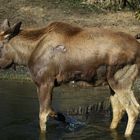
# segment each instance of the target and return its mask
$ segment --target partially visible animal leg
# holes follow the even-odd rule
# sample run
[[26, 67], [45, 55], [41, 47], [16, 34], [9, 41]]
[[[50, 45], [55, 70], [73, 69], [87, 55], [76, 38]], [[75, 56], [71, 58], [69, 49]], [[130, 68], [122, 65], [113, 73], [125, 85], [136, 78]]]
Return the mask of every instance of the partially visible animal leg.
[[114, 77], [109, 79], [109, 76], [108, 79], [109, 85], [110, 85], [113, 90], [114, 90], [119, 101], [123, 107], [126, 111], [128, 116], [128, 121], [126, 131], [125, 130], [125, 135], [128, 136], [132, 134], [135, 124], [139, 114], [140, 108], [140, 107], [137, 101], [134, 96], [134, 94], [132, 90], [132, 86], [138, 73], [138, 68], [136, 64], [132, 65], [128, 65], [123, 68], [119, 70], [115, 73]]
[[118, 90], [117, 95], [119, 100], [124, 107], [126, 111], [128, 116], [128, 120], [127, 127], [125, 133], [126, 136], [128, 136], [132, 134], [133, 130], [139, 114], [139, 107], [137, 107], [137, 106], [133, 100], [132, 98], [133, 94], [133, 91], [131, 90], [123, 90], [125, 91], [121, 91], [119, 92]]
[[48, 81], [50, 82], [47, 82], [43, 84], [41, 84], [38, 90], [39, 103], [40, 107], [39, 114], [40, 127], [41, 131], [46, 131], [46, 125], [47, 119], [49, 115], [51, 116], [55, 116], [56, 114], [52, 108], [51, 106], [52, 100], [52, 92], [54, 84], [54, 82], [52, 81]]
[[112, 94], [110, 98], [111, 102], [113, 115], [113, 117], [110, 127], [110, 129], [114, 129], [117, 128], [118, 124], [122, 118], [124, 114], [125, 109], [124, 108], [118, 99], [117, 95], [115, 93], [113, 96]]

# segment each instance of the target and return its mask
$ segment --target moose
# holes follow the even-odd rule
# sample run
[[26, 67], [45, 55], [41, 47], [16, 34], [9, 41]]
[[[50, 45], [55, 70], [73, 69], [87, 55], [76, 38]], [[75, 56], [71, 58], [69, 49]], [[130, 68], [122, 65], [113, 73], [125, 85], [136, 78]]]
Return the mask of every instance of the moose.
[[109, 129], [116, 129], [118, 125], [123, 116], [124, 112], [126, 112], [128, 116], [128, 120], [127, 125], [125, 132], [125, 136], [130, 136], [132, 133], [138, 117], [140, 110], [140, 106], [135, 97], [132, 88], [136, 78], [139, 74], [140, 56], [140, 43], [136, 39], [136, 38], [126, 33], [114, 31], [107, 29], [99, 28], [95, 27], [91, 28], [82, 28], [65, 23], [61, 22], [55, 22], [51, 23], [44, 28], [36, 29], [22, 29], [21, 26], [22, 22], [18, 22], [18, 23], [11, 26], [8, 20], [6, 18], [1, 25], [0, 32], [0, 68], [3, 69], [9, 68], [13, 65], [23, 65], [28, 67], [31, 76], [34, 83], [36, 84], [39, 101], [39, 120], [41, 132], [46, 131], [46, 123], [49, 116], [55, 118], [59, 117], [59, 113], [54, 110], [51, 105], [52, 101], [52, 94], [54, 86], [59, 86], [64, 83], [67, 83], [71, 81], [84, 81], [92, 84], [96, 81], [97, 77], [98, 70], [103, 66], [105, 68], [103, 73], [105, 77], [104, 81], [105, 80], [109, 86], [111, 95], [110, 96], [113, 113], [113, 118]]

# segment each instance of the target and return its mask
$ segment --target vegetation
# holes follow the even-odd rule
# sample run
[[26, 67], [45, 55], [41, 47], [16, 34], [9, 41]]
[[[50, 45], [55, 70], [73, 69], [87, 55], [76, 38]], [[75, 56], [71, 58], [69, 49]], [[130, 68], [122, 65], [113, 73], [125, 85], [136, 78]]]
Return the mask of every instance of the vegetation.
[[104, 9], [111, 10], [121, 10], [126, 8], [129, 9], [135, 10], [139, 9], [140, 3], [140, 1], [138, 0], [85, 0], [85, 3], [90, 4], [98, 5], [100, 7]]
[[95, 12], [100, 11], [104, 12], [105, 11], [110, 11], [127, 10], [135, 10], [133, 11], [139, 10], [140, 6], [140, 0], [53, 0], [52, 3], [57, 4], [58, 4], [58, 7], [64, 9], [68, 12], [70, 12], [71, 9], [73, 9], [81, 11], [81, 12], [84, 11], [84, 12], [88, 11], [92, 12], [91, 11]]
[[29, 75], [29, 73], [25, 67], [17, 67], [16, 70], [12, 69], [2, 70], [0, 70], [0, 79], [5, 80], [14, 80], [27, 81], [31, 81], [31, 79]]
[[135, 15], [136, 19], [140, 20], [140, 0], [85, 0], [84, 3], [90, 5], [95, 5], [95, 6], [99, 8], [97, 9], [102, 9], [102, 11], [114, 11], [127, 10], [131, 10], [135, 11]]

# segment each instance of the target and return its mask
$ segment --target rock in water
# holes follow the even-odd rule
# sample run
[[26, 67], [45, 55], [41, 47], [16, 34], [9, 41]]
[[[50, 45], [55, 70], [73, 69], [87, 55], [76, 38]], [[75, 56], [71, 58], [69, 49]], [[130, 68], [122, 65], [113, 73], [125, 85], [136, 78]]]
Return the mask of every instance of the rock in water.
[[84, 126], [85, 126], [85, 123], [78, 120], [74, 117], [62, 114], [63, 113], [58, 112], [57, 115], [57, 117], [55, 117], [55, 120], [60, 121], [64, 124], [65, 130], [69, 132], [73, 131], [78, 130]]

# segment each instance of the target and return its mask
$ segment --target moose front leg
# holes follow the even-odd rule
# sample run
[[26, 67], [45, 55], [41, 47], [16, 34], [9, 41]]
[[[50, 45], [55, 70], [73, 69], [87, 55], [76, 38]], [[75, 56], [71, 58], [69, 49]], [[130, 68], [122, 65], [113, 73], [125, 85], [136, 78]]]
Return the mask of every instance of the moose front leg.
[[47, 119], [49, 115], [53, 117], [57, 114], [53, 111], [53, 110], [51, 106], [52, 100], [52, 91], [54, 86], [54, 82], [52, 81], [48, 81], [45, 83], [41, 84], [39, 88], [38, 89], [39, 104], [40, 106], [39, 115], [40, 127], [41, 131], [46, 131], [46, 125]]

